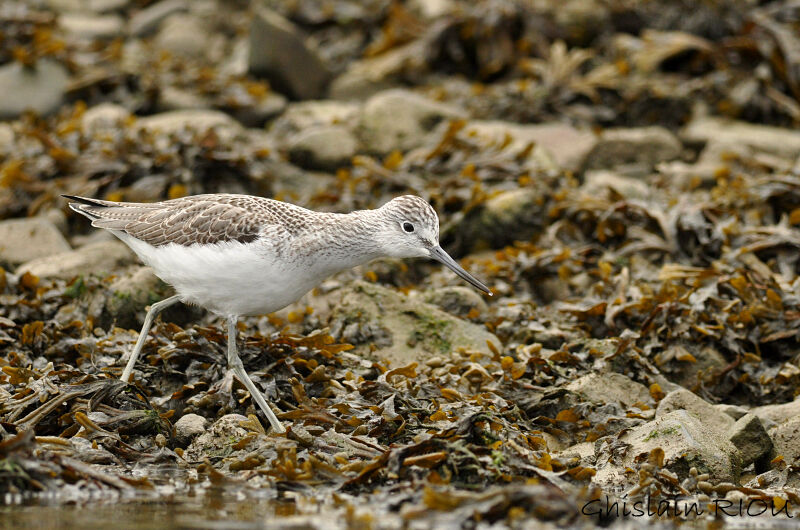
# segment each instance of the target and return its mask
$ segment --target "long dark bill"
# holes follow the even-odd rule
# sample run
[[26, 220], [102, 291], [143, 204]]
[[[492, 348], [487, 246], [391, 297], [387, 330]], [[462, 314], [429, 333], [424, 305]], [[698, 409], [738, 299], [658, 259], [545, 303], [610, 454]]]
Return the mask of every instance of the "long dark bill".
[[454, 260], [439, 246], [431, 248], [431, 258], [432, 258], [440, 262], [455, 272], [459, 276], [473, 286], [492, 297], [492, 293], [488, 287], [480, 281], [471, 275], [465, 270]]

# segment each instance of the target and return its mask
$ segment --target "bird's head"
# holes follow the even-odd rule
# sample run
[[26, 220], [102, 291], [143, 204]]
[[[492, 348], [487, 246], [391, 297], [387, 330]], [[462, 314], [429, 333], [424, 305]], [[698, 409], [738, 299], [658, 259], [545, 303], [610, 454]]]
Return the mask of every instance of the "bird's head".
[[375, 235], [385, 256], [398, 258], [427, 257], [441, 262], [470, 284], [490, 295], [492, 294], [488, 287], [468, 273], [439, 246], [439, 219], [434, 209], [421, 197], [406, 195], [394, 199], [383, 205], [378, 211], [381, 221], [380, 227]]

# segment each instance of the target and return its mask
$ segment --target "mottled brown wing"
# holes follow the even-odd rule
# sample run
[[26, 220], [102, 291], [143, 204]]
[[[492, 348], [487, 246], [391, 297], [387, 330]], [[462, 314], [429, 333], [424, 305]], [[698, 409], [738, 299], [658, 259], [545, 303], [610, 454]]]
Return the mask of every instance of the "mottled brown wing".
[[72, 208], [91, 218], [93, 226], [114, 230], [124, 231], [131, 236], [157, 247], [171, 243], [187, 246], [195, 244], [210, 244], [228, 241], [249, 242], [258, 238], [261, 228], [261, 220], [246, 208], [230, 203], [233, 201], [216, 199], [212, 196], [195, 196], [188, 198], [156, 203], [117, 203], [87, 199], [81, 204], [76, 205]]

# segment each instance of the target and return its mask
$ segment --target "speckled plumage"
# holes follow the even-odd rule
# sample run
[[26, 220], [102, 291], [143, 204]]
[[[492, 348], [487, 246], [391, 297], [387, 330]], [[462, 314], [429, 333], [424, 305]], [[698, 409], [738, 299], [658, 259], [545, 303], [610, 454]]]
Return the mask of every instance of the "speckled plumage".
[[465, 271], [442, 250], [438, 243], [439, 221], [434, 209], [423, 199], [413, 196], [398, 197], [377, 209], [356, 211], [346, 214], [316, 212], [293, 205], [265, 198], [227, 194], [212, 194], [195, 196], [154, 203], [122, 203], [70, 196], [72, 209], [92, 220], [92, 226], [107, 229], [124, 242], [163, 280], [175, 288], [177, 295], [151, 306], [141, 333], [122, 376], [127, 382], [155, 315], [178, 300], [199, 305], [228, 319], [228, 364], [244, 383], [277, 432], [284, 429], [244, 370], [235, 345], [236, 322], [240, 316], [273, 312], [294, 302], [330, 275], [380, 257], [429, 257], [440, 261], [477, 288], [491, 294], [488, 288]]

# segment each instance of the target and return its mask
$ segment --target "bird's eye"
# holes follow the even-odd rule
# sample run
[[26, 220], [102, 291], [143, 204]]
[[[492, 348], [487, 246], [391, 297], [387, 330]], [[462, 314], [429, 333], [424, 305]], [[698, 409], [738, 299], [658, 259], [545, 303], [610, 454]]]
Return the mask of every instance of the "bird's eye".
[[415, 228], [413, 224], [407, 221], [402, 223], [402, 227], [403, 229], [406, 233], [410, 233], [414, 232]]

